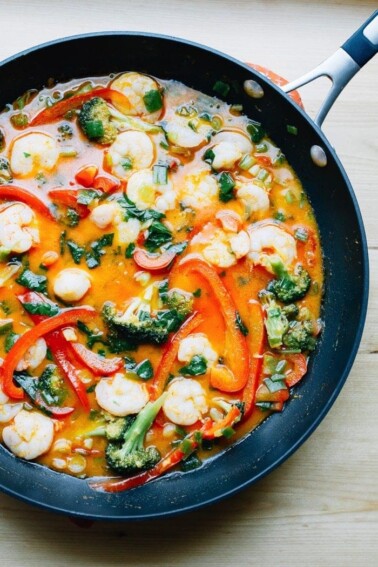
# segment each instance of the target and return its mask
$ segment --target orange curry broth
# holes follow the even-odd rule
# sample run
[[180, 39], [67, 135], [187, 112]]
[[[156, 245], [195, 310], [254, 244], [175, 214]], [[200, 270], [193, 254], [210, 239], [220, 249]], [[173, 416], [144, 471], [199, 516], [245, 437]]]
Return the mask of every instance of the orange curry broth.
[[[48, 276], [48, 296], [56, 302], [52, 287], [55, 276], [64, 268], [75, 267], [88, 271], [91, 281], [91, 289], [78, 304], [93, 306], [99, 314], [91, 327], [106, 331], [100, 315], [104, 302], [112, 299], [120, 310], [129, 299], [143, 293], [143, 287], [132, 276], [141, 269], [132, 260], [125, 258], [125, 247], [107, 248], [99, 267], [89, 270], [83, 259], [78, 267], [68, 251], [60, 255], [60, 238], [63, 230], [66, 236], [82, 246], [106, 234], [114, 232], [111, 226], [101, 230], [88, 218], [82, 219], [75, 228], [45, 218], [36, 211], [41, 242], [27, 253], [32, 271]], [[292, 173], [293, 179], [283, 184], [272, 181], [270, 189], [270, 210], [262, 214], [252, 214], [248, 223], [270, 218], [279, 210], [286, 215], [285, 227], [293, 231], [297, 225], [307, 227], [311, 237], [307, 243], [297, 242], [298, 261], [302, 263], [319, 289], [318, 293], [309, 292], [298, 304], [309, 308], [315, 318], [319, 318], [323, 275], [318, 230], [311, 207], [298, 180], [287, 162], [276, 166]], [[93, 444], [85, 445], [83, 435], [99, 426], [101, 408], [97, 405], [93, 391], [89, 393], [91, 411], [89, 415], [81, 409], [73, 392], [68, 388], [69, 393], [63, 405], [76, 405], [75, 411], [70, 417], [56, 422], [57, 428], [52, 449], [36, 460], [42, 464], [75, 475], [75, 471], [61, 465], [81, 454], [86, 460], [86, 469], [78, 476], [114, 475], [106, 466], [104, 457], [105, 439], [93, 437]], [[104, 154], [108, 148], [88, 141], [79, 129], [75, 118], [68, 121], [74, 132], [73, 139], [67, 143], [76, 148], [79, 156], [59, 159], [57, 167], [40, 181], [37, 170], [31, 177], [14, 177], [13, 183], [26, 188], [46, 198], [49, 191], [56, 188], [79, 188], [74, 178], [76, 173], [83, 165], [96, 164], [100, 174], [108, 175]], [[217, 270], [234, 301], [243, 321], [248, 326], [248, 300], [258, 299], [258, 293], [273, 277], [264, 268], [252, 265], [250, 261], [241, 258], [234, 266]], [[201, 297], [194, 297], [194, 309], [203, 314], [203, 321], [196, 331], [205, 333], [214, 349], [221, 355], [224, 348], [224, 320], [209, 288], [199, 276], [179, 277], [176, 287], [192, 292], [201, 288]], [[203, 225], [214, 218], [217, 210], [228, 209], [243, 215], [243, 206], [235, 199], [225, 204], [217, 199], [211, 207], [193, 212], [183, 212], [179, 207], [166, 213], [166, 220], [172, 228], [175, 242], [183, 240], [198, 232]], [[0, 291], [0, 302], [6, 301], [12, 313], [1, 317], [10, 317], [14, 320], [13, 331], [21, 334], [33, 325], [28, 315], [20, 306], [15, 295], [26, 290], [12, 278]], [[176, 187], [180, 186], [186, 171], [204, 165], [202, 157], [208, 144], [204, 144], [196, 150], [170, 154], [159, 146], [156, 152], [154, 163], [163, 155], [172, 155], [181, 165], [170, 175]], [[202, 101], [203, 96], [172, 81], [159, 81], [164, 88], [165, 115], [161, 118], [168, 120], [179, 104], [188, 103], [195, 105], [199, 96]], [[224, 128], [238, 132], [245, 127], [247, 117], [231, 114], [229, 105], [212, 98], [209, 111], [221, 118]], [[254, 428], [267, 416], [268, 412], [255, 408], [249, 420], [236, 427], [236, 436], [216, 444], [213, 450], [199, 453], [199, 457], [205, 457], [221, 449]], [[163, 425], [168, 421], [161, 412], [146, 439], [147, 443], [156, 445], [163, 455], [171, 449], [171, 443], [176, 437], [167, 438], [162, 435]], [[44, 106], [43, 97], [79, 87], [84, 81], [76, 80], [41, 92], [23, 111], [32, 118]], [[8, 157], [13, 138], [27, 133], [29, 129], [18, 130], [12, 127], [9, 117], [16, 112], [11, 109], [0, 115], [0, 127], [5, 136], [6, 148], [0, 155]], [[140, 361], [148, 358], [156, 371], [164, 347], [140, 345], [135, 352], [125, 353]], [[208, 397], [236, 398], [230, 395], [210, 389], [208, 372], [203, 376], [196, 377], [207, 392]], [[59, 259], [43, 273], [40, 269], [42, 255], [49, 251], [59, 252]], [[57, 127], [66, 120], [61, 119], [49, 124], [30, 129], [58, 136]], [[83, 379], [88, 387], [95, 385], [98, 379], [78, 363]], [[93, 85], [109, 85], [109, 77], [90, 78]], [[58, 439], [68, 440], [71, 448], [59, 449], [56, 443]], [[182, 363], [176, 360], [171, 374], [178, 375]], [[150, 283], [168, 277], [166, 273], [151, 276]], [[253, 178], [249, 172], [241, 171], [238, 175], [245, 181]], [[32, 374], [38, 376], [49, 361], [44, 361]], [[0, 337], [0, 356], [5, 358], [4, 339]], [[197, 250], [189, 245], [181, 257]], [[78, 331], [79, 341], [86, 345], [86, 337]], [[93, 348], [95, 352], [105, 347], [97, 343]], [[264, 351], [270, 351], [266, 338]], [[275, 167], [270, 165], [269, 170], [274, 171]]]

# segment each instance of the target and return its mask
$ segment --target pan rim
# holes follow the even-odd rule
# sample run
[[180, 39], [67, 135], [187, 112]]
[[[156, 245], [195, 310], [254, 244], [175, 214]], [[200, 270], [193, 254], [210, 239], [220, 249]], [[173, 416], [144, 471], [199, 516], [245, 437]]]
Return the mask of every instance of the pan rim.
[[97, 37], [130, 36], [151, 38], [177, 42], [192, 47], [212, 53], [233, 63], [244, 69], [248, 74], [253, 75], [273, 89], [291, 105], [311, 127], [316, 133], [334, 160], [343, 179], [351, 199], [356, 218], [362, 252], [361, 264], [362, 284], [362, 291], [361, 308], [353, 343], [353, 347], [344, 363], [344, 369], [338, 378], [337, 385], [331, 395], [303, 434], [291, 445], [289, 449], [271, 464], [248, 480], [227, 491], [197, 503], [180, 506], [168, 511], [145, 513], [137, 515], [122, 514], [109, 516], [104, 513], [99, 514], [87, 513], [52, 505], [21, 494], [0, 484], [0, 489], [7, 494], [29, 504], [57, 513], [81, 519], [103, 520], [110, 521], [136, 521], [156, 519], [164, 517], [170, 517], [196, 510], [228, 498], [254, 484], [274, 470], [291, 456], [306, 440], [315, 430], [326, 416], [333, 405], [346, 381], [351, 369], [359, 348], [366, 318], [369, 295], [369, 260], [366, 233], [359, 205], [351, 183], [336, 152], [321, 129], [312, 120], [307, 113], [295, 104], [289, 96], [259, 73], [252, 69], [248, 65], [229, 55], [211, 47], [189, 40], [168, 35], [139, 31], [126, 31], [116, 30], [93, 32], [68, 36], [45, 42], [19, 52], [5, 59], [0, 62], [0, 69], [7, 64], [33, 53], [60, 44]]

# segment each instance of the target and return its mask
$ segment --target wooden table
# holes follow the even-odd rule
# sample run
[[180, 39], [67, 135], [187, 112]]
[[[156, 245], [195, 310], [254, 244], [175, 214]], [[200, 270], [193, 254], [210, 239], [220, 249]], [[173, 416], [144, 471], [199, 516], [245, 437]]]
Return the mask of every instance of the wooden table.
[[[130, 524], [96, 524], [86, 531], [75, 526], [66, 518], [33, 508], [4, 495], [0, 495], [0, 563], [1, 567], [89, 565], [195, 566], [254, 565], [302, 567], [319, 566], [378, 566], [378, 378], [377, 373], [378, 353], [378, 57], [367, 65], [344, 91], [327, 119], [325, 130], [336, 149], [351, 179], [364, 217], [369, 243], [372, 276], [370, 302], [366, 328], [359, 353], [347, 383], [327, 418], [299, 451], [270, 476], [232, 499], [185, 516], [164, 521]], [[318, 1], [292, 0], [269, 2], [245, 0], [161, 0], [154, 2], [75, 0], [0, 0], [0, 60], [27, 47], [58, 37], [91, 31], [125, 29], [158, 32], [189, 38], [222, 50], [242, 60], [254, 61], [271, 68], [292, 79], [313, 67], [332, 53], [377, 6], [375, 1]], [[309, 113], [315, 113], [325, 91], [321, 82], [302, 91]], [[337, 208], [337, 203], [330, 202], [328, 206]]]

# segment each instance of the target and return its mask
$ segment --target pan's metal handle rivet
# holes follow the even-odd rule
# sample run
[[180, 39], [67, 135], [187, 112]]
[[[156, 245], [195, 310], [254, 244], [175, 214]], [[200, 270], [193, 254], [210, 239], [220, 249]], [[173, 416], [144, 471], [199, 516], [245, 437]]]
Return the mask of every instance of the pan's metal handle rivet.
[[317, 145], [313, 145], [311, 148], [310, 153], [313, 163], [319, 167], [325, 167], [327, 164], [327, 157], [325, 152], [323, 148]]
[[264, 95], [264, 91], [260, 84], [254, 80], [250, 79], [243, 82], [244, 90], [248, 96], [252, 98], [259, 99], [263, 97]]

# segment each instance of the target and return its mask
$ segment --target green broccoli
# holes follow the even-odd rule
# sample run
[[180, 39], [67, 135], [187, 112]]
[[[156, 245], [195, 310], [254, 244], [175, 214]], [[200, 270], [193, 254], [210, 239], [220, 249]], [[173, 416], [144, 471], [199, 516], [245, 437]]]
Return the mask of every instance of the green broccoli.
[[38, 380], [38, 389], [45, 402], [50, 406], [61, 406], [67, 394], [64, 382], [57, 372], [57, 367], [53, 364], [48, 364], [45, 368]]
[[313, 326], [311, 321], [292, 321], [289, 325], [289, 327], [283, 338], [283, 342], [284, 346], [291, 350], [306, 351], [313, 351], [316, 346], [316, 339], [313, 335]]
[[11, 182], [12, 182], [12, 173], [10, 167], [9, 161], [4, 157], [0, 157], [0, 185], [3, 184], [7, 184]]
[[278, 299], [284, 303], [290, 303], [304, 297], [310, 288], [311, 283], [311, 279], [307, 271], [300, 265], [296, 267], [293, 273], [288, 272], [281, 260], [275, 259], [270, 263], [272, 268], [277, 277], [277, 279], [270, 281], [267, 287], [268, 291], [272, 292], [276, 297]]
[[164, 343], [168, 338], [170, 332], [176, 332], [186, 317], [192, 311], [192, 298], [175, 290], [164, 294], [164, 305], [168, 309], [162, 309], [155, 312], [151, 312], [151, 308], [149, 303], [138, 298], [134, 299], [123, 314], [119, 314], [113, 304], [108, 302], [104, 304], [103, 311], [103, 317], [110, 331], [110, 336], [108, 336], [108, 341], [118, 337], [136, 344], [150, 343], [159, 345]]
[[259, 294], [259, 298], [266, 313], [265, 324], [267, 332], [269, 344], [271, 348], [280, 348], [283, 343], [283, 337], [289, 327], [289, 322], [281, 307], [276, 302], [272, 293], [263, 289]]
[[110, 442], [106, 449], [106, 459], [110, 468], [121, 474], [129, 474], [149, 469], [155, 466], [159, 461], [161, 456], [156, 447], [150, 446], [146, 448], [144, 445], [145, 436], [161, 408], [167, 395], [166, 392], [154, 402], [148, 402], [124, 434], [122, 444], [114, 442]]
[[136, 418], [133, 414], [125, 417], [116, 417], [103, 411], [103, 417], [106, 423], [99, 425], [96, 429], [86, 432], [83, 437], [106, 437], [107, 441], [115, 442], [122, 441], [126, 432], [134, 422]]
[[91, 140], [93, 140], [100, 144], [105, 145], [111, 144], [115, 139], [117, 135], [117, 129], [110, 119], [111, 117], [108, 105], [106, 104], [105, 100], [99, 97], [95, 97], [84, 103], [79, 115], [79, 124], [86, 136]]
[[282, 310], [284, 314], [287, 318], [288, 320], [292, 320], [298, 317], [300, 311], [297, 305], [293, 303], [291, 304], [285, 305], [282, 309]]

